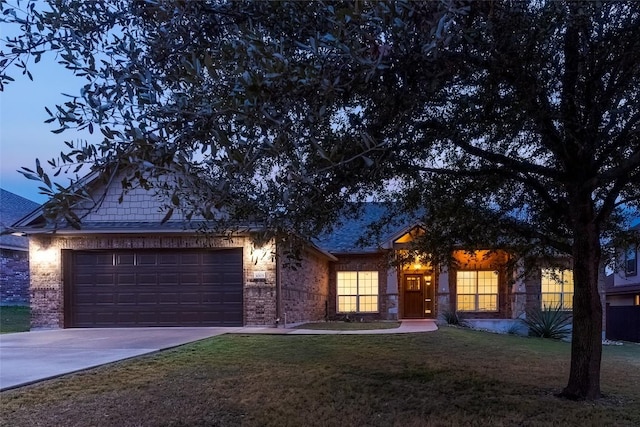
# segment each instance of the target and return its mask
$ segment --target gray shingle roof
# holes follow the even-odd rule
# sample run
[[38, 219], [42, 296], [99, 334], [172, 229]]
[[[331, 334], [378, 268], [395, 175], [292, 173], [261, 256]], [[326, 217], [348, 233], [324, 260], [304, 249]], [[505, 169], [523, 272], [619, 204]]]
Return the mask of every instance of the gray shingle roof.
[[[10, 228], [10, 226], [23, 217], [37, 209], [40, 205], [37, 203], [8, 191], [0, 189], [0, 234]], [[0, 248], [22, 249], [26, 250], [28, 247], [28, 239], [24, 237], [20, 237], [7, 234], [2, 234], [0, 237]]]
[[[352, 216], [346, 216], [335, 226], [333, 230], [318, 237], [314, 242], [319, 247], [331, 253], [370, 253], [379, 251], [381, 245], [408, 227], [416, 223], [416, 220], [403, 215], [394, 214], [394, 207], [387, 204], [373, 203], [364, 203], [358, 215]], [[392, 223], [383, 225], [378, 232], [374, 233], [369, 227], [386, 218], [390, 219]], [[363, 244], [363, 239], [367, 240]]]

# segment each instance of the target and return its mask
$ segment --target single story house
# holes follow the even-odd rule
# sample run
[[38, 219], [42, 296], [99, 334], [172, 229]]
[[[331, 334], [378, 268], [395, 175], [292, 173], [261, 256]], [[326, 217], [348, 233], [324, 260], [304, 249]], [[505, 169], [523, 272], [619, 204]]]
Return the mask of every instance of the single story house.
[[29, 305], [29, 258], [28, 249], [29, 243], [26, 237], [14, 235], [10, 226], [16, 221], [39, 207], [37, 203], [6, 190], [0, 188], [0, 305]]
[[453, 265], [421, 265], [419, 261], [391, 266], [388, 261], [397, 251], [406, 251], [416, 233], [429, 232], [413, 222], [391, 230], [374, 245], [364, 246], [356, 244], [369, 223], [376, 219], [381, 207], [370, 203], [360, 218], [345, 221], [331, 233], [317, 238], [306, 246], [299, 266], [295, 269], [287, 268], [276, 241], [257, 248], [252, 241], [252, 227], [231, 237], [206, 235], [179, 218], [164, 223], [159, 201], [152, 194], [140, 189], [134, 190], [119, 204], [120, 189], [97, 181], [92, 189], [102, 197], [99, 204], [83, 212], [82, 229], [64, 227], [53, 230], [47, 227], [40, 210], [24, 217], [14, 227], [30, 236], [32, 327], [38, 328], [162, 326], [228, 326], [259, 325], [276, 326], [349, 316], [356, 319], [439, 319], [448, 311], [460, 312], [478, 327], [507, 330], [528, 308], [559, 304], [571, 311], [573, 284], [569, 261], [566, 269], [554, 272], [544, 266], [525, 276], [507, 262], [512, 255], [505, 251], [492, 251], [482, 248], [472, 251], [456, 251]]

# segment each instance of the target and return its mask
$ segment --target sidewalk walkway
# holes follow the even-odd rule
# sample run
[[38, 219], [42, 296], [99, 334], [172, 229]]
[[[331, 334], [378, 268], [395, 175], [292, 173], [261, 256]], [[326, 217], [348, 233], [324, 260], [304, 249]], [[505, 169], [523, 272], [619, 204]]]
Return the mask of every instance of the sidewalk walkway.
[[436, 331], [438, 328], [434, 320], [428, 319], [421, 319], [417, 320], [402, 320], [401, 324], [398, 328], [369, 330], [326, 330], [286, 328], [245, 327], [236, 330], [229, 333], [244, 334], [275, 334], [298, 335], [359, 335], [390, 334], [417, 333]]

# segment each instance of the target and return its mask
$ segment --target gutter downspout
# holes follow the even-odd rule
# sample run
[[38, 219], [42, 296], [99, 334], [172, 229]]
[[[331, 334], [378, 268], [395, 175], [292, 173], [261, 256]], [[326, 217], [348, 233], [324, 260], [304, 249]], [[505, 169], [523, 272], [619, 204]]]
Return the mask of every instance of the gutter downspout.
[[[282, 275], [281, 266], [281, 261], [280, 246], [276, 240], [276, 258], [275, 256], [276, 264], [276, 315], [275, 324], [277, 329], [280, 325], [280, 322], [282, 317], [281, 296], [281, 279]], [[286, 321], [284, 326], [286, 329]]]

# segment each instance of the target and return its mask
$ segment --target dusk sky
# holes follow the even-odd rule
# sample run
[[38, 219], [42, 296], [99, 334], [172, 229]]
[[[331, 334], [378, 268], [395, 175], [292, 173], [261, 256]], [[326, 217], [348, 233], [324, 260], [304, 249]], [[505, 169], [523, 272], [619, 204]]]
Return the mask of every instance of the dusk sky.
[[[35, 81], [30, 81], [25, 74], [21, 76], [19, 68], [11, 67], [8, 73], [17, 81], [8, 83], [0, 94], [0, 185], [3, 189], [39, 203], [46, 202], [46, 198], [38, 193], [39, 182], [29, 180], [16, 171], [23, 166], [35, 169], [35, 158], [39, 158], [44, 169], [53, 172], [53, 169], [47, 167], [46, 161], [54, 157], [58, 157], [60, 152], [66, 148], [63, 141], [87, 138], [71, 130], [57, 135], [50, 132], [57, 127], [55, 123], [47, 124], [43, 123], [49, 117], [44, 108], [46, 106], [53, 111], [56, 104], [64, 103], [66, 99], [61, 93], [77, 94], [82, 83], [82, 79], [73, 76], [70, 71], [55, 63], [54, 58], [50, 55], [37, 64], [32, 64], [31, 71]], [[68, 179], [60, 175], [55, 181], [64, 185], [68, 184]]]

